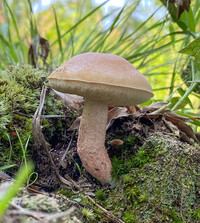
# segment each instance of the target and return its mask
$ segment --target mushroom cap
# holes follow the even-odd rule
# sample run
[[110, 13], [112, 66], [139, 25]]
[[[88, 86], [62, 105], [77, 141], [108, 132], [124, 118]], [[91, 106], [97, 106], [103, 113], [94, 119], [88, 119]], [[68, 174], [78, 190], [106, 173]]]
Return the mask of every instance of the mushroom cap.
[[95, 53], [91, 52], [89, 53], [84, 53], [73, 57], [67, 61], [62, 65], [50, 74], [48, 78], [51, 87], [56, 90], [65, 93], [75, 94], [80, 95], [84, 97], [89, 100], [94, 100], [108, 105], [123, 106], [127, 106], [139, 104], [149, 100], [153, 96], [152, 89], [149, 83], [145, 77], [131, 64], [126, 60], [117, 55], [100, 53]]

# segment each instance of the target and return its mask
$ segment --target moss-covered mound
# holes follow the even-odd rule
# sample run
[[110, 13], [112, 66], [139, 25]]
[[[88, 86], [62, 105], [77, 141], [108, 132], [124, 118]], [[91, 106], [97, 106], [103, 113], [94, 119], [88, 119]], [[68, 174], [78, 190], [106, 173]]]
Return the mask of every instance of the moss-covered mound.
[[[42, 86], [47, 85], [47, 78], [48, 74], [42, 70], [36, 69], [29, 65], [18, 65], [14, 66], [10, 66], [7, 70], [0, 71], [0, 143], [0, 148], [1, 166], [13, 164], [17, 164], [18, 165], [22, 158], [22, 150], [26, 148], [26, 159], [28, 159], [28, 153], [31, 154], [33, 142], [32, 132], [32, 118], [39, 104]], [[50, 143], [57, 143], [64, 127], [67, 128], [70, 126], [66, 126], [66, 120], [60, 119], [52, 119], [44, 118], [40, 121], [46, 136]], [[66, 110], [66, 106], [59, 100], [57, 100], [54, 93], [48, 89], [42, 115], [62, 115]], [[55, 133], [58, 127], [60, 132]], [[71, 119], [71, 113], [67, 116]]]
[[111, 211], [113, 214], [127, 222], [147, 223], [152, 222], [200, 222], [200, 150], [185, 143], [183, 143], [174, 138], [157, 134], [149, 137], [141, 148], [138, 149], [133, 159], [140, 160], [140, 165], [138, 167], [132, 168], [130, 172], [120, 177], [120, 182], [114, 190], [104, 192], [100, 190], [97, 191], [97, 199], [106, 209]]

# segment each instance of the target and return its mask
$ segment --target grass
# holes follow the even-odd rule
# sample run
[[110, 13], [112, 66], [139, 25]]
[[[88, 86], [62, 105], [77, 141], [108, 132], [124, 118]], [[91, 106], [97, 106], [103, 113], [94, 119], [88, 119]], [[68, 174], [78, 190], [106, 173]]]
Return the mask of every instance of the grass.
[[28, 166], [24, 166], [21, 168], [16, 176], [15, 181], [11, 183], [7, 190], [4, 193], [1, 197], [0, 208], [0, 220], [1, 218], [9, 206], [10, 203], [13, 197], [17, 196], [16, 195], [19, 191], [22, 186], [27, 179], [27, 176], [30, 175], [33, 170], [33, 164], [29, 162], [27, 165]]

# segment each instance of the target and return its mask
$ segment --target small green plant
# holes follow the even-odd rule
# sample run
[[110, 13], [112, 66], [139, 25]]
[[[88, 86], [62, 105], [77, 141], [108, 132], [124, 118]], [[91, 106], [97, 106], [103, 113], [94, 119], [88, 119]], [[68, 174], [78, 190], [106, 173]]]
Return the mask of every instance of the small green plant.
[[172, 220], [173, 219], [175, 223], [182, 223], [184, 222], [180, 219], [179, 214], [180, 213], [177, 213], [173, 208], [171, 211]]
[[133, 180], [131, 175], [129, 174], [125, 174], [127, 175], [123, 175], [123, 179], [122, 177], [123, 183], [128, 184], [134, 183], [133, 182]]
[[61, 194], [69, 198], [70, 198], [74, 195], [73, 191], [65, 189], [61, 189], [59, 192], [59, 194]]
[[116, 157], [114, 157], [111, 159], [112, 163], [112, 178], [115, 179], [119, 179], [119, 178], [122, 174], [126, 174], [127, 172], [124, 167], [123, 162], [124, 161], [119, 158], [115, 156]]
[[200, 220], [200, 208], [199, 208], [195, 210], [194, 209], [192, 216], [193, 214], [194, 219], [196, 220]]
[[129, 187], [127, 188], [125, 193], [126, 193], [128, 199], [131, 203], [136, 202], [138, 201], [139, 191], [140, 190], [136, 187]]
[[27, 165], [22, 167], [19, 171], [15, 179], [16, 180], [12, 182], [9, 187], [1, 197], [0, 204], [0, 218], [1, 218], [8, 207], [10, 202], [11, 202], [12, 198], [16, 196], [16, 195], [19, 191], [23, 184], [27, 179], [27, 176], [30, 175], [33, 170], [33, 164], [30, 162], [28, 162]]
[[132, 213], [127, 212], [127, 214], [126, 212], [123, 218], [122, 218], [125, 223], [136, 223], [136, 221]]
[[95, 194], [97, 199], [103, 201], [108, 197], [108, 193], [105, 193], [108, 191], [102, 191], [101, 189], [97, 189], [99, 190], [96, 190]]
[[139, 202], [143, 202], [148, 200], [148, 197], [146, 192], [144, 190], [140, 195], [139, 193], [138, 200]]
[[30, 135], [29, 135], [27, 140], [24, 146], [23, 143], [17, 129], [16, 128], [16, 133], [19, 141], [22, 152], [22, 160], [25, 166], [26, 169], [27, 167], [27, 149], [30, 138]]
[[95, 214], [93, 213], [94, 212], [86, 208], [82, 208], [82, 213], [84, 217], [88, 220], [93, 220], [95, 218]]
[[132, 165], [135, 167], [140, 167], [149, 162], [150, 160], [150, 154], [145, 150], [141, 148], [142, 149], [139, 149], [136, 155], [133, 159], [133, 161]]

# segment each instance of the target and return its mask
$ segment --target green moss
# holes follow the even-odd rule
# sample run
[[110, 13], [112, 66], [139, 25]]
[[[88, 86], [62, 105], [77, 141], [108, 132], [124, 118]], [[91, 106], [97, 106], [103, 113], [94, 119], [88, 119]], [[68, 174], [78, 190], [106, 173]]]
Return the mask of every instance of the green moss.
[[[24, 146], [28, 138], [30, 135], [29, 148], [31, 148], [33, 144], [32, 131], [32, 126], [31, 124], [32, 118], [39, 104], [41, 90], [43, 86], [47, 84], [47, 78], [48, 74], [42, 70], [36, 69], [29, 65], [19, 65], [15, 66], [11, 66], [6, 70], [0, 72], [0, 137], [0, 149], [2, 157], [1, 161], [1, 165], [17, 163], [21, 162], [21, 148], [19, 140], [16, 133], [17, 129], [21, 140]], [[68, 127], [65, 120], [46, 119], [42, 119], [41, 123], [45, 137], [50, 143], [56, 144], [59, 137], [59, 135], [54, 133], [58, 128], [61, 135], [63, 129]], [[51, 91], [48, 90], [45, 99], [45, 104], [43, 108], [43, 114], [48, 115], [52, 114], [56, 115], [63, 114], [64, 110], [66, 109], [61, 101], [56, 99], [55, 94]], [[11, 161], [10, 159], [10, 155], [7, 151], [12, 147]]]
[[74, 194], [73, 191], [65, 189], [61, 189], [61, 191], [60, 189], [58, 193], [65, 196], [69, 198], [73, 197]]
[[131, 213], [128, 212], [126, 213], [125, 213], [124, 217], [121, 219], [126, 223], [137, 223], [137, 222], [134, 217], [132, 213], [130, 212]]
[[109, 191], [108, 190], [104, 191], [100, 189], [97, 189], [95, 194], [97, 199], [101, 200], [102, 201], [106, 200], [109, 195]]
[[5, 101], [0, 101], [0, 118], [1, 116], [0, 121], [0, 133], [4, 134], [3, 133], [5, 130], [6, 132], [6, 126], [8, 126], [8, 125], [11, 121], [11, 114], [10, 116], [7, 112], [8, 109], [6, 104]]
[[195, 209], [192, 214], [192, 215], [196, 221], [199, 221], [200, 219], [200, 208], [196, 209]]
[[156, 156], [162, 153], [159, 151], [159, 147], [157, 144], [156, 146], [151, 143], [153, 142], [148, 142], [148, 146], [146, 143], [143, 147], [139, 148], [136, 148], [137, 143], [137, 138], [134, 138], [136, 137], [130, 135], [126, 138], [125, 138], [124, 142], [123, 147], [120, 148], [120, 153], [119, 153], [111, 159], [112, 163], [112, 178], [115, 179], [119, 179], [120, 175], [126, 174], [133, 168], [137, 167], [141, 167], [148, 163], [152, 162], [152, 159]]
[[[191, 146], [186, 143], [182, 143], [175, 138], [171, 138], [162, 134], [149, 137], [142, 147], [138, 148], [134, 148], [135, 153], [129, 153], [129, 158], [128, 160], [121, 156], [116, 156], [114, 162], [116, 170], [118, 165], [118, 173], [119, 184], [114, 190], [110, 191], [109, 196], [102, 201], [98, 200], [105, 208], [109, 210], [118, 217], [128, 222], [131, 215], [134, 216], [132, 222], [170, 222], [199, 222], [199, 217], [200, 199], [199, 195], [200, 185], [200, 178], [199, 159], [200, 153], [199, 149]], [[123, 175], [123, 167], [127, 166], [126, 162], [130, 160], [133, 161], [132, 165], [127, 174]]]

